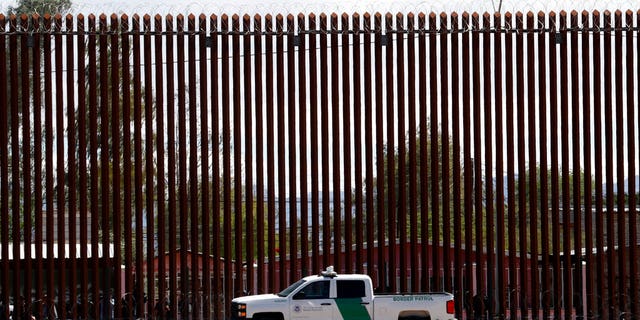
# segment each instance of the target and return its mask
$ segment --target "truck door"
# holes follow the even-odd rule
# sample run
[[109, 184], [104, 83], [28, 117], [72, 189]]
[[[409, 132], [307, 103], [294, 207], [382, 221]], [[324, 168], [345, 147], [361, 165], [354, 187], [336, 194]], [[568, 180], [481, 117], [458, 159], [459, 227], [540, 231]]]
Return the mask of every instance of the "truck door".
[[291, 301], [290, 309], [291, 319], [316, 319], [320, 320], [333, 319], [333, 315], [335, 307], [335, 303], [333, 299], [330, 299], [330, 280], [322, 280], [311, 282], [296, 293]]
[[373, 302], [372, 297], [368, 296], [364, 280], [336, 280], [336, 297], [335, 302], [340, 316], [334, 315], [334, 319], [364, 320], [368, 320], [372, 319]]

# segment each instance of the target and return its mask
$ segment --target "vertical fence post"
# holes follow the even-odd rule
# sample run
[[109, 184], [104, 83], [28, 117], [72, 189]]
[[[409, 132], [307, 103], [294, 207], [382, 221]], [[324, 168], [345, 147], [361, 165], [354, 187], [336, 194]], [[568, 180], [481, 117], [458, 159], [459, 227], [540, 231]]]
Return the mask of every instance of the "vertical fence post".
[[[538, 112], [540, 148], [539, 146], [540, 158], [540, 207], [541, 235], [542, 273], [541, 277], [542, 291], [541, 295], [543, 312], [543, 317], [547, 318], [551, 315], [549, 309], [550, 305], [551, 287], [549, 269], [549, 242], [550, 238], [549, 233], [548, 170], [547, 127], [547, 108], [548, 108], [546, 96], [547, 91], [547, 83], [546, 48], [548, 44], [546, 33], [538, 33], [538, 55], [540, 63], [538, 64], [539, 80], [538, 86], [540, 94]], [[545, 22], [546, 16], [540, 12], [537, 17], [537, 28], [542, 29], [546, 24]]]
[[[320, 244], [320, 233], [319, 174], [319, 166], [318, 155], [319, 151], [318, 140], [318, 77], [317, 63], [318, 61], [317, 54], [317, 35], [314, 33], [308, 33], [309, 63], [309, 105], [310, 113], [309, 117], [310, 125], [309, 129], [310, 133], [310, 146], [311, 152], [310, 156], [311, 178], [311, 226], [312, 224], [311, 236], [312, 258], [311, 269], [316, 271], [321, 269], [320, 252], [321, 247]], [[317, 17], [313, 14], [309, 14], [309, 30], [316, 30], [316, 23]]]
[[299, 31], [297, 36], [298, 56], [297, 55], [298, 63], [297, 67], [298, 79], [298, 107], [299, 113], [298, 117], [299, 139], [300, 147], [299, 151], [300, 157], [300, 169], [299, 173], [300, 185], [300, 210], [301, 214], [300, 233], [301, 242], [299, 251], [301, 255], [300, 268], [301, 274], [305, 275], [310, 273], [310, 262], [309, 252], [311, 252], [309, 244], [309, 226], [310, 228], [309, 213], [311, 208], [309, 208], [308, 177], [309, 172], [307, 144], [307, 135], [308, 133], [307, 120], [308, 109], [310, 104], [307, 101], [307, 57], [309, 54], [307, 48], [307, 28], [305, 15], [300, 13], [297, 17], [297, 27]]
[[455, 176], [451, 176], [452, 163], [451, 162], [450, 143], [451, 143], [449, 119], [450, 110], [451, 106], [449, 100], [449, 78], [448, 74], [450, 69], [448, 65], [449, 56], [448, 31], [447, 15], [443, 13], [439, 15], [440, 21], [439, 40], [440, 38], [440, 76], [441, 87], [440, 91], [441, 129], [440, 139], [441, 151], [442, 175], [442, 227], [443, 231], [442, 254], [442, 262], [444, 285], [441, 289], [448, 292], [452, 292], [451, 262], [452, 260], [451, 251], [451, 197], [450, 180], [459, 178]]
[[[252, 53], [251, 38], [256, 36], [250, 34], [251, 30], [251, 19], [249, 15], [243, 15], [243, 30], [244, 34], [243, 39], [244, 65], [243, 63], [244, 79], [243, 87], [244, 89], [244, 117], [245, 153], [244, 157], [245, 177], [245, 212], [246, 252], [245, 258], [246, 266], [246, 291], [249, 293], [255, 293], [254, 278], [254, 255], [255, 251], [254, 228], [254, 192], [253, 188], [254, 184], [253, 173], [253, 140], [255, 136], [253, 133], [253, 120], [252, 79], [252, 73], [256, 74], [262, 70], [256, 69], [251, 69]], [[256, 50], [255, 55], [259, 54]]]
[[266, 292], [265, 267], [265, 231], [264, 198], [264, 154], [263, 103], [263, 96], [262, 37], [261, 33], [262, 25], [261, 16], [257, 15], [254, 18], [254, 30], [256, 34], [253, 38], [255, 55], [254, 55], [255, 85], [255, 126], [256, 150], [255, 154], [256, 160], [256, 236], [257, 249], [256, 251], [257, 259], [257, 293], [261, 294]]
[[[532, 317], [539, 317], [539, 303], [538, 256], [538, 196], [537, 185], [539, 177], [538, 175], [536, 145], [536, 132], [538, 128], [536, 124], [536, 107], [534, 99], [527, 99], [527, 108], [526, 112], [528, 123], [528, 151], [528, 193], [529, 197], [528, 201], [529, 211], [529, 248], [531, 255], [529, 268], [530, 290], [530, 303], [529, 305], [532, 310]], [[546, 94], [539, 90], [536, 93], [535, 68], [535, 57], [534, 28], [534, 13], [528, 12], [526, 18], [526, 26], [528, 31], [526, 34], [526, 44], [527, 50], [526, 54], [527, 64], [527, 91], [528, 95], [540, 96]]]
[[386, 292], [387, 288], [386, 273], [387, 268], [385, 262], [388, 261], [385, 254], [385, 222], [385, 216], [384, 212], [385, 208], [384, 167], [384, 147], [382, 141], [384, 140], [383, 135], [383, 100], [382, 63], [382, 45], [383, 41], [382, 28], [382, 14], [376, 13], [374, 18], [375, 42], [374, 50], [375, 68], [375, 82], [376, 130], [376, 158], [377, 180], [376, 190], [377, 192], [377, 229], [378, 235], [377, 239], [378, 261], [377, 270], [378, 268], [378, 289], [382, 292]]
[[[640, 314], [640, 289], [638, 283], [640, 274], [638, 268], [638, 248], [637, 201], [638, 201], [636, 192], [638, 191], [635, 178], [636, 174], [635, 166], [638, 161], [634, 139], [628, 139], [629, 170], [627, 177], [634, 180], [629, 183], [629, 188], [628, 192], [629, 196], [629, 245], [630, 249], [629, 256], [630, 268], [629, 272], [630, 276], [630, 300], [631, 304], [629, 309], [632, 314]], [[639, 123], [638, 118], [640, 111], [635, 116], [634, 111], [638, 106], [638, 102], [634, 102], [634, 92], [640, 79], [635, 80], [631, 73], [627, 73], [627, 110], [628, 124], [627, 122], [628, 137], [633, 137], [640, 132], [640, 125], [637, 130], [633, 127]], [[628, 70], [633, 70], [633, 60], [635, 51], [636, 63], [636, 68], [640, 66], [640, 62], [637, 61], [639, 49], [633, 50], [633, 30], [629, 28], [626, 33], [626, 49], [627, 51], [626, 62]], [[626, 25], [631, 26], [633, 23], [633, 11], [626, 11]], [[640, 12], [637, 12], [636, 27], [640, 24]], [[640, 42], [636, 41], [636, 46], [640, 46]], [[590, 274], [588, 282], [592, 279]], [[635, 31], [636, 36], [639, 32]]]
[[[594, 257], [593, 252], [594, 247], [592, 197], [593, 188], [592, 183], [591, 152], [591, 93], [592, 95], [590, 80], [592, 74], [590, 71], [589, 58], [593, 57], [590, 51], [590, 44], [591, 38], [588, 32], [583, 32], [582, 35], [582, 82], [583, 110], [583, 120], [582, 124], [584, 141], [583, 159], [584, 163], [584, 204], [585, 234], [585, 252], [587, 281], [585, 285], [587, 298], [585, 302], [587, 306], [587, 317], [591, 317], [595, 316], [597, 311], [595, 308], [596, 301], [594, 283], [595, 270], [594, 265]], [[583, 10], [582, 15], [582, 29], [589, 29], [589, 16], [587, 12]], [[543, 283], [547, 279], [542, 279]], [[544, 154], [542, 150], [540, 154]]]
[[[398, 138], [398, 150], [397, 169], [393, 170], [397, 176], [398, 185], [397, 196], [397, 225], [396, 227], [398, 234], [394, 239], [392, 246], [395, 247], [395, 243], [399, 240], [398, 250], [396, 255], [399, 259], [399, 264], [396, 268], [400, 270], [398, 275], [400, 280], [399, 287], [400, 292], [407, 292], [407, 256], [406, 252], [407, 236], [407, 190], [406, 163], [405, 112], [406, 107], [405, 100], [405, 60], [404, 15], [399, 13], [395, 16], [397, 33], [396, 40], [396, 51], [395, 62], [396, 66], [397, 100], [397, 111]], [[393, 270], [393, 277], [396, 278], [396, 272]]]
[[[505, 188], [504, 183], [504, 145], [505, 135], [503, 124], [504, 103], [502, 73], [503, 75], [503, 38], [504, 30], [502, 24], [502, 18], [500, 14], [496, 13], [493, 18], [493, 22], [495, 30], [494, 35], [494, 61], [495, 69], [494, 73], [496, 76], [494, 80], [495, 96], [495, 100], [496, 164], [496, 183], [495, 187], [496, 209], [496, 239], [496, 282], [497, 286], [493, 292], [489, 291], [490, 307], [492, 303], [499, 302], [491, 309], [497, 316], [504, 316], [506, 312], [504, 301], [506, 297], [505, 288], [505, 271], [506, 267], [505, 262], [505, 197], [504, 192]], [[492, 294], [496, 295], [492, 300]]]
[[344, 252], [345, 258], [344, 263], [345, 273], [353, 273], [353, 237], [352, 196], [351, 179], [352, 175], [351, 154], [351, 113], [350, 109], [352, 105], [351, 100], [351, 92], [350, 87], [352, 80], [349, 75], [350, 69], [349, 61], [354, 60], [350, 54], [350, 38], [349, 33], [345, 30], [349, 30], [349, 17], [346, 13], [342, 15], [341, 49], [342, 75], [341, 73], [342, 85], [342, 107], [343, 129], [342, 133], [343, 143], [343, 164], [344, 172], [342, 176], [344, 196]]
[[[364, 121], [365, 137], [365, 165], [366, 176], [365, 180], [366, 198], [366, 218], [367, 266], [366, 271], [372, 278], [374, 287], [379, 287], [378, 279], [374, 275], [374, 264], [375, 258], [375, 220], [376, 215], [375, 208], [373, 187], [374, 189], [374, 162], [373, 157], [374, 151], [373, 138], [374, 112], [373, 101], [372, 72], [364, 72], [363, 82], [364, 88], [364, 109], [365, 117]], [[363, 40], [363, 46], [364, 62], [363, 66], [365, 70], [371, 70], [372, 64], [372, 40], [371, 36], [372, 32], [371, 15], [366, 12], [363, 17], [363, 27], [364, 31]]]
[[[0, 197], [3, 201], [0, 201], [0, 218], [3, 223], [0, 223], [1, 235], [1, 247], [3, 258], [1, 263], [2, 267], [2, 279], [0, 280], [3, 290], [0, 297], [3, 306], [9, 305], [9, 279], [10, 260], [5, 258], [9, 251], [9, 210], [8, 201], [9, 197], [8, 168], [8, 150], [7, 146], [8, 142], [7, 131], [8, 112], [0, 112]], [[3, 48], [7, 48], [7, 39], [6, 26], [7, 20], [5, 16], [0, 13], [0, 62], [0, 74], [7, 75], [7, 51]], [[7, 105], [8, 82], [6, 76], [0, 77], [0, 104]], [[5, 318], [9, 318], [9, 308], [4, 308], [2, 316]]]
[[605, 160], [605, 171], [606, 195], [605, 202], [607, 257], [606, 271], [607, 276], [608, 292], [608, 312], [604, 313], [610, 317], [614, 317], [619, 313], [618, 304], [618, 293], [620, 289], [616, 280], [616, 263], [622, 263], [616, 259], [615, 252], [615, 240], [614, 215], [615, 197], [613, 187], [614, 171], [613, 158], [614, 152], [613, 129], [613, 114], [614, 110], [613, 99], [613, 67], [612, 47], [613, 29], [611, 12], [605, 10], [604, 17], [604, 58], [603, 62], [604, 70], [604, 114]]
[[222, 275], [220, 268], [222, 262], [220, 250], [221, 245], [220, 228], [221, 215], [220, 198], [220, 138], [219, 122], [220, 118], [219, 105], [220, 95], [219, 91], [220, 87], [219, 78], [219, 48], [218, 19], [217, 15], [211, 15], [209, 21], [210, 29], [211, 47], [210, 58], [212, 62], [211, 69], [211, 79], [210, 83], [211, 89], [211, 120], [212, 172], [212, 188], [211, 192], [212, 198], [212, 240], [213, 274], [212, 281], [214, 318], [222, 318], [222, 309], [221, 302], [223, 293], [220, 279]]
[[[407, 98], [408, 118], [409, 127], [407, 140], [409, 156], [408, 165], [409, 177], [417, 177], [417, 121], [416, 82], [412, 80], [416, 78], [416, 36], [415, 15], [411, 13], [407, 15], [407, 27], [408, 31], [407, 42], [407, 54], [408, 76], [407, 90], [408, 94]], [[416, 178], [412, 178], [408, 180], [409, 188], [408, 201], [409, 223], [410, 229], [409, 234], [410, 252], [408, 255], [411, 281], [409, 284], [411, 290], [415, 291], [419, 290], [419, 256], [420, 246], [418, 238], [419, 225], [418, 224], [418, 187]]]
[[[296, 138], [296, 124], [298, 121], [296, 115], [296, 89], [295, 36], [295, 31], [294, 16], [290, 14], [286, 18], [286, 36], [284, 39], [286, 43], [287, 95], [287, 123], [288, 135], [287, 139], [289, 148], [288, 153], [289, 178], [288, 187], [289, 191], [287, 197], [289, 202], [288, 206], [289, 224], [288, 233], [289, 241], [289, 261], [288, 266], [290, 273], [285, 287], [297, 281], [300, 277], [298, 255], [299, 251], [298, 222], [298, 202], [297, 184], [298, 176], [296, 175], [297, 167], [297, 159], [298, 150], [296, 150], [298, 145]], [[300, 259], [304, 259], [304, 255], [300, 254]], [[301, 215], [305, 214], [302, 210]]]
[[[158, 317], [165, 317], [169, 316], [165, 307], [169, 305], [171, 296], [167, 296], [167, 271], [166, 258], [167, 252], [172, 256], [172, 251], [167, 251], [166, 238], [167, 234], [167, 223], [165, 193], [166, 188], [165, 171], [165, 108], [164, 85], [163, 51], [164, 46], [163, 40], [166, 36], [162, 35], [162, 17], [158, 15], [153, 16], [154, 30], [153, 34], [155, 65], [155, 124], [157, 132], [156, 138], [157, 168], [155, 174], [157, 186], [156, 188], [157, 212], [157, 235], [158, 239], [157, 246], [157, 253], [153, 258], [154, 262], [153, 267], [157, 262], [157, 277], [158, 299], [154, 303], [154, 315]], [[206, 134], [201, 138], [206, 142]], [[202, 238], [209, 239], [205, 233]]]
[[[451, 15], [451, 43], [450, 47], [451, 71], [451, 93], [452, 97], [451, 106], [452, 117], [453, 121], [452, 126], [452, 159], [453, 164], [452, 173], [453, 211], [454, 237], [454, 284], [452, 293], [458, 298], [455, 301], [455, 313], [456, 317], [462, 317], [462, 313], [463, 287], [463, 269], [462, 244], [463, 216], [462, 205], [461, 160], [460, 111], [460, 104], [461, 100], [460, 93], [460, 66], [459, 62], [460, 50], [460, 40], [458, 28], [459, 22], [459, 16], [455, 13]], [[495, 56], [500, 56], [497, 52]]]

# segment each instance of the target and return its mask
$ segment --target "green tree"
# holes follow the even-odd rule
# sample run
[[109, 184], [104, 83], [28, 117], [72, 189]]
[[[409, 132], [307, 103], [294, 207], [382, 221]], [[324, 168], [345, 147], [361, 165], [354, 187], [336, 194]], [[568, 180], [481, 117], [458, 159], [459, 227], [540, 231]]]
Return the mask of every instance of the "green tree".
[[[416, 129], [415, 146], [415, 168], [417, 176], [411, 176], [411, 164], [409, 156], [411, 136], [405, 132], [404, 179], [405, 185], [400, 186], [399, 171], [399, 147], [391, 151], [385, 144], [382, 162], [385, 169], [384, 200], [385, 212], [386, 210], [389, 192], [393, 192], [396, 200], [396, 207], [405, 206], [405, 213], [409, 214], [408, 194], [411, 180], [416, 180], [416, 192], [419, 198], [415, 199], [417, 206], [418, 232], [421, 231], [422, 208], [423, 200], [427, 201], [426, 216], [428, 220], [429, 228], [431, 228], [432, 200], [431, 188], [438, 187], [438, 195], [439, 211], [442, 211], [443, 191], [445, 187], [449, 192], [449, 208], [453, 212], [453, 192], [460, 192], [461, 202], [464, 198], [464, 189], [463, 176], [464, 170], [462, 161], [463, 157], [462, 153], [458, 158], [460, 169], [460, 177], [455, 177], [453, 173], [454, 160], [452, 136], [448, 136], [446, 140], [443, 139], [441, 129], [437, 130], [436, 146], [432, 148], [431, 123], [427, 123]], [[431, 183], [432, 176], [431, 165], [431, 156], [433, 152], [437, 153], [438, 180], [435, 185]], [[390, 191], [389, 178], [389, 152], [393, 152], [394, 162], [393, 175], [393, 185]], [[426, 168], [421, 167], [421, 149], [425, 147]], [[375, 199], [379, 194], [375, 189], [377, 185], [377, 177], [373, 177], [374, 190], [371, 190]], [[447, 143], [448, 149], [445, 166], [443, 154], [443, 143]], [[453, 179], [460, 179], [459, 190], [453, 190]], [[426, 177], [427, 182], [427, 190], [422, 190], [421, 177]], [[447, 186], [443, 185], [443, 168], [448, 174]], [[405, 199], [399, 199], [399, 191], [401, 187], [405, 188]], [[426, 140], [422, 141], [420, 134], [423, 130], [426, 134]], [[374, 205], [377, 209], [378, 202], [374, 199]], [[409, 232], [410, 224], [406, 224], [407, 232]], [[369, 190], [365, 190], [364, 198]], [[388, 221], [384, 221], [384, 225], [388, 225]], [[366, 181], [362, 184], [367, 186]], [[422, 199], [423, 194], [426, 198]]]
[[17, 15], [26, 14], [30, 15], [33, 14], [38, 14], [39, 16], [43, 16], [47, 13], [53, 15], [60, 13], [61, 14], [67, 13], [71, 7], [71, 0], [19, 0], [16, 7], [10, 6], [8, 11], [8, 13]]

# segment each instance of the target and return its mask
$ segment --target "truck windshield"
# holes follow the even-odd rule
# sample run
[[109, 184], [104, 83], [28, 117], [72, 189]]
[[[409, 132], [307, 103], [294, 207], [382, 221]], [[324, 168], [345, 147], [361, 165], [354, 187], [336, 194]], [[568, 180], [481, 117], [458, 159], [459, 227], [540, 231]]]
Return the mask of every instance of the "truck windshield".
[[306, 282], [306, 281], [302, 279], [298, 281], [285, 289], [279, 293], [277, 295], [281, 297], [285, 297], [287, 296], [296, 289]]

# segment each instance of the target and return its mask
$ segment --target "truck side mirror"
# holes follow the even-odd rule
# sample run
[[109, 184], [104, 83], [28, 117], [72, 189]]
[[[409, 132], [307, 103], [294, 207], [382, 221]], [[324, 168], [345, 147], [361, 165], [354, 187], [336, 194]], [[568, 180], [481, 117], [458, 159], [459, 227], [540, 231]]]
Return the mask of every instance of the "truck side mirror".
[[301, 291], [297, 293], [296, 293], [293, 298], [295, 300], [305, 299], [306, 295], [305, 292]]

